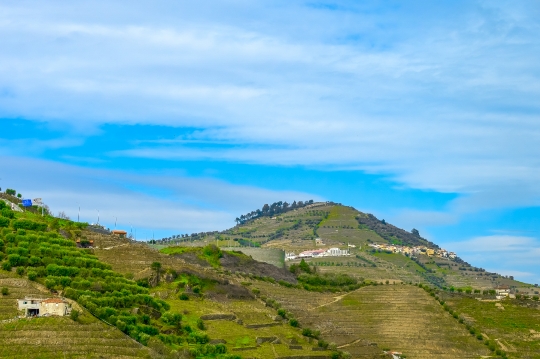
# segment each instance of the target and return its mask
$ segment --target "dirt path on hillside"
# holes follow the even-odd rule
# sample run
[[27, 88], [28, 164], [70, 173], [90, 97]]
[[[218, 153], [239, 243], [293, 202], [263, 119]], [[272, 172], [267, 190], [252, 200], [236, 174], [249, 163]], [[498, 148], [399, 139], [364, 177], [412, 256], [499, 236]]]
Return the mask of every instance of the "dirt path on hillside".
[[313, 310], [330, 305], [337, 302], [341, 300], [345, 297], [354, 293], [358, 291], [363, 288], [360, 288], [358, 289], [342, 295], [340, 296], [334, 297], [335, 300], [332, 301], [318, 306], [310, 309], [308, 310]]
[[337, 347], [339, 349], [340, 349], [351, 346], [352, 345], [356, 344], [362, 341], [364, 339], [358, 339], [354, 341], [353, 342], [342, 345]]
[[103, 250], [108, 250], [124, 246], [129, 245], [126, 243], [124, 244], [123, 244], [115, 246], [104, 248], [100, 248]]

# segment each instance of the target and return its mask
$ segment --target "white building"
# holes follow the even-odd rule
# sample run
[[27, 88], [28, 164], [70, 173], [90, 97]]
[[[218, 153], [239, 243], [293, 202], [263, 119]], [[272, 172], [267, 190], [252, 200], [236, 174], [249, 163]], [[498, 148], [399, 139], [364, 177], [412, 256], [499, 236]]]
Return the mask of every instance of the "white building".
[[349, 255], [349, 250], [342, 250], [338, 248], [331, 248], [326, 251], [326, 256], [345, 256]]
[[285, 253], [285, 260], [287, 261], [289, 260], [293, 260], [297, 258], [297, 255], [293, 252], [288, 252], [290, 253]]
[[63, 300], [59, 298], [52, 298], [46, 299], [38, 298], [26, 297], [23, 299], [18, 299], [18, 309], [25, 312], [25, 316], [29, 317], [36, 316], [45, 316], [52, 315], [63, 316], [69, 314], [70, 308], [68, 304]]
[[39, 314], [40, 304], [43, 299], [39, 298], [26, 297], [23, 299], [18, 299], [18, 310], [23, 311], [24, 309], [25, 315], [25, 316], [29, 317], [34, 316], [38, 316]]
[[506, 298], [510, 296], [510, 288], [507, 286], [499, 286], [495, 288], [496, 294], [496, 299], [501, 300]]

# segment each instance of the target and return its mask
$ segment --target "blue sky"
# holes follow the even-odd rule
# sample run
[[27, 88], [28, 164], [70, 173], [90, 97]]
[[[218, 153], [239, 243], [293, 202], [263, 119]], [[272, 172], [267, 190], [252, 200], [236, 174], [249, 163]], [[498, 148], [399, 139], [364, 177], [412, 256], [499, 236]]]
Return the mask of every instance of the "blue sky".
[[80, 205], [82, 219], [94, 223], [99, 210], [101, 223], [136, 228], [138, 238], [228, 228], [238, 215], [278, 200], [333, 200], [367, 211], [408, 230], [416, 227], [423, 235], [477, 265], [531, 282], [540, 282], [540, 184], [540, 61], [540, 4], [528, 1], [417, 1], [413, 2], [347, 1], [219, 1], [179, 2], [31, 1], [1, 1], [0, 7], [0, 188], [15, 187], [28, 197], [43, 197], [55, 212], [64, 210], [75, 219]]

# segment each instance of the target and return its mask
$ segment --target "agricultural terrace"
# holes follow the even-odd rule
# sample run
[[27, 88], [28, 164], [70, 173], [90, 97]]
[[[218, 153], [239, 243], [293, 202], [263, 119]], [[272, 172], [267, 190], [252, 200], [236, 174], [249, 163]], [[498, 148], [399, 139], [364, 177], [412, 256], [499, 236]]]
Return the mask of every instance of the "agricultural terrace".
[[36, 358], [45, 359], [70, 358], [88, 358], [90, 352], [95, 357], [112, 357], [121, 359], [144, 358], [151, 359], [152, 350], [138, 343], [114, 327], [109, 326], [88, 314], [81, 316], [77, 323], [68, 317], [56, 317], [25, 319], [7, 323], [7, 322], [0, 323], [0, 358], [17, 359]]
[[[148, 281], [134, 281], [111, 269], [110, 265], [99, 260], [93, 253], [93, 249], [81, 249], [76, 247], [76, 239], [82, 238], [81, 226], [68, 221], [58, 231], [52, 230], [48, 223], [54, 223], [50, 218], [37, 216], [30, 213], [15, 213], [8, 209], [2, 208], [2, 226], [0, 233], [0, 255], [2, 259], [1, 267], [5, 278], [15, 273], [20, 277], [33, 281], [53, 292], [62, 292], [65, 297], [76, 301], [94, 316], [116, 327], [119, 332], [123, 332], [143, 345], [147, 345], [156, 340], [169, 350], [188, 350], [194, 357], [203, 354], [209, 357], [227, 358], [226, 347], [222, 345], [210, 345], [208, 335], [199, 329], [183, 325], [181, 314], [170, 312], [170, 305], [162, 300], [150, 295]], [[9, 287], [2, 291], [2, 296], [9, 295]], [[19, 327], [15, 321], [14, 330]]]
[[[271, 353], [280, 356], [303, 355], [312, 354], [312, 348], [318, 343], [309, 343], [307, 339], [301, 335], [300, 329], [291, 327], [281, 319], [276, 321], [277, 311], [253, 299], [245, 278], [241, 276], [223, 275], [224, 268], [220, 266], [220, 254], [210, 247], [190, 247], [174, 246], [163, 248], [161, 254], [147, 246], [124, 239], [88, 233], [89, 238], [93, 238], [99, 249], [95, 249], [97, 256], [103, 261], [111, 264], [116, 269], [130, 276], [154, 276], [150, 268], [151, 261], [161, 261], [163, 270], [162, 281], [150, 289], [150, 293], [170, 305], [170, 312], [180, 313], [182, 317], [182, 326], [192, 328], [204, 328], [204, 333], [213, 340], [223, 342], [229, 353], [233, 354], [237, 352], [243, 356], [266, 357]], [[266, 343], [256, 346], [257, 337], [276, 337], [279, 343]], [[202, 319], [217, 314], [224, 314], [231, 317], [224, 319]], [[289, 349], [288, 344], [294, 339], [302, 349]], [[250, 328], [249, 325], [263, 325], [263, 328]], [[248, 259], [250, 264], [253, 260], [241, 254], [240, 257]], [[249, 265], [245, 265], [245, 270], [249, 270]]]
[[314, 230], [324, 217], [328, 215], [332, 206], [319, 206], [315, 207], [307, 207], [291, 211], [271, 217], [262, 217], [245, 223], [232, 228], [219, 235], [218, 238], [225, 240], [234, 239], [238, 242], [243, 239], [252, 241], [258, 243], [269, 243], [275, 240], [292, 240], [297, 241], [315, 238]]
[[[249, 296], [242, 299], [233, 299], [241, 293], [227, 293], [231, 288], [211, 282], [198, 282], [190, 287], [200, 293], [190, 293], [188, 284], [193, 278], [179, 277], [179, 280], [169, 283], [164, 283], [152, 289], [153, 294], [167, 301], [173, 311], [182, 313], [184, 323], [194, 328], [201, 326], [201, 318], [205, 319], [202, 324], [206, 333], [215, 340], [225, 342], [229, 352], [233, 353], [237, 351], [243, 356], [266, 358], [297, 355], [309, 355], [313, 353], [312, 348], [317, 343], [310, 343], [308, 338], [303, 336], [300, 329], [290, 326], [284, 318], [278, 315], [276, 310]], [[270, 342], [266, 342], [257, 347], [257, 338], [275, 338]], [[246, 288], [251, 290], [251, 282], [246, 282], [243, 277], [238, 277]], [[289, 344], [294, 341], [301, 348], [295, 349], [289, 349]], [[317, 352], [324, 355], [330, 355], [329, 351]], [[180, 299], [182, 293], [189, 293], [184, 299]]]
[[314, 293], [309, 295], [303, 295], [293, 288], [282, 288], [266, 283], [256, 283], [257, 287], [266, 295], [275, 299], [285, 308], [293, 313], [304, 326], [319, 330], [326, 341], [335, 342], [338, 347], [349, 352], [356, 358], [371, 358], [375, 352], [374, 348], [399, 351], [411, 358], [429, 359], [434, 358], [452, 359], [459, 358], [478, 358], [482, 355], [488, 355], [490, 351], [447, 313], [441, 307], [436, 301], [421, 289], [411, 285], [395, 284], [363, 287], [355, 291], [334, 296]]
[[540, 313], [538, 305], [533, 305], [527, 301], [506, 300], [500, 301], [478, 300], [472, 296], [445, 293], [441, 293], [440, 296], [455, 313], [459, 321], [467, 328], [475, 328], [482, 334], [485, 344], [495, 350], [506, 352], [510, 358], [538, 358], [540, 351]]

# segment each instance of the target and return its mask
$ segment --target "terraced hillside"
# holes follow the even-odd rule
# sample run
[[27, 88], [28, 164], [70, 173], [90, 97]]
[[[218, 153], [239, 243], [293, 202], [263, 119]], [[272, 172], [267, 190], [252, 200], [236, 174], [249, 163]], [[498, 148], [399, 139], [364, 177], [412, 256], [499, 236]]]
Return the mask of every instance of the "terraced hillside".
[[[296, 253], [310, 249], [327, 249], [333, 247], [344, 249], [351, 245], [356, 247], [350, 247], [351, 257], [346, 260], [332, 258], [323, 260], [338, 263], [356, 262], [357, 257], [367, 259], [367, 263], [376, 263], [376, 267], [368, 266], [341, 267], [337, 265], [320, 267], [324, 271], [347, 272], [359, 277], [378, 281], [387, 279], [408, 282], [428, 283], [442, 287], [491, 289], [499, 285], [508, 285], [534, 296], [535, 289], [530, 286], [499, 275], [495, 273], [489, 273], [461, 261], [456, 261], [419, 254], [416, 263], [401, 254], [374, 253], [368, 244], [373, 243], [385, 244], [396, 243], [423, 245], [433, 248], [437, 246], [412, 233], [400, 229], [369, 214], [358, 211], [351, 207], [325, 203], [316, 203], [310, 206], [270, 217], [262, 217], [236, 226], [220, 233], [217, 237], [211, 236], [206, 239], [209, 243], [221, 238], [217, 243], [239, 243], [243, 240], [261, 244], [265, 247], [277, 248]], [[316, 245], [314, 237], [322, 238], [323, 245]], [[317, 259], [306, 259], [311, 262], [317, 262]]]
[[[250, 221], [213, 236], [214, 231], [194, 247], [165, 248], [162, 253], [141, 242], [85, 230], [84, 225], [30, 213], [11, 213], [0, 232], [1, 263], [0, 286], [8, 289], [0, 298], [0, 357], [30, 358], [83, 357], [121, 358], [183, 356], [231, 359], [240, 356], [250, 358], [348, 357], [345, 352], [351, 353], [353, 358], [380, 358], [383, 350], [401, 351], [410, 358], [480, 358], [497, 352], [490, 345], [499, 345], [503, 351], [520, 358], [532, 358], [539, 347], [537, 307], [532, 300], [498, 306], [486, 304], [495, 295], [470, 291], [480, 284], [490, 288], [505, 279], [511, 285], [519, 283], [460, 262], [420, 255], [412, 259], [400, 254], [371, 249], [369, 243], [389, 243], [387, 239], [358, 222], [359, 212], [350, 207], [322, 203]], [[291, 270], [257, 262], [244, 253], [221, 251], [214, 243], [223, 247], [248, 243], [294, 251], [317, 248], [349, 248], [350, 256], [311, 258], [306, 262], [288, 262]], [[50, 296], [58, 292], [86, 307], [78, 321], [67, 318], [12, 319], [17, 315], [15, 298], [27, 296]], [[434, 299], [445, 295], [453, 310]], [[449, 288], [450, 283], [458, 283], [470, 289]], [[414, 286], [409, 283], [431, 283], [431, 287]], [[92, 316], [90, 312], [115, 326], [110, 326]], [[83, 243], [94, 248], [77, 249]]]
[[512, 358], [540, 358], [540, 305], [536, 302], [520, 300], [508, 300], [500, 301], [479, 300], [472, 296], [466, 296], [443, 292], [442, 297], [459, 318], [463, 320], [463, 325], [469, 325], [478, 329], [482, 334], [487, 344], [495, 349], [504, 351]]
[[[254, 299], [249, 290], [243, 289], [247, 278], [224, 273], [225, 268], [216, 269], [201, 261], [200, 265], [188, 263], [177, 256], [166, 255], [158, 252], [145, 245], [121, 238], [85, 232], [85, 236], [93, 239], [96, 246], [94, 252], [100, 260], [111, 265], [114, 269], [122, 273], [130, 273], [138, 277], [152, 276], [151, 263], [157, 261], [161, 263], [164, 271], [173, 270], [178, 273], [187, 273], [203, 278], [207, 281], [221, 281], [228, 284], [209, 284], [207, 289], [200, 295], [189, 292], [189, 300], [180, 300], [179, 295], [185, 291], [180, 278], [165, 280], [151, 289], [151, 293], [170, 304], [171, 312], [181, 313], [183, 323], [196, 329], [199, 324], [199, 320], [203, 318], [206, 333], [212, 340], [225, 343], [229, 353], [238, 353], [244, 357], [275, 358], [303, 355], [309, 356], [314, 353], [312, 349], [318, 343], [309, 343], [308, 338], [301, 335], [301, 330], [290, 326], [287, 321], [277, 315], [276, 310], [268, 307], [260, 301]], [[330, 355], [329, 351], [317, 351], [317, 355]], [[291, 342], [294, 343], [294, 349], [290, 349]]]
[[[313, 354], [313, 348], [317, 343], [309, 343], [308, 338], [302, 336], [300, 329], [292, 327], [277, 314], [276, 310], [268, 307], [260, 301], [251, 298], [241, 299], [235, 299], [227, 295], [219, 295], [220, 290], [214, 291], [210, 290], [202, 297], [193, 296], [188, 300], [180, 300], [178, 296], [177, 283], [168, 283], [154, 288], [153, 292], [171, 305], [171, 310], [181, 313], [186, 324], [196, 327], [199, 317], [203, 319], [206, 328], [205, 332], [215, 341], [224, 342], [231, 353], [238, 353], [247, 358], [277, 358], [298, 355], [308, 356]], [[330, 351], [318, 351], [318, 355], [329, 355]], [[296, 347], [291, 350], [290, 343], [295, 343]], [[238, 276], [238, 280], [244, 279]]]
[[67, 317], [57, 317], [26, 319], [15, 319], [19, 313], [17, 309], [17, 299], [26, 296], [30, 296], [46, 298], [51, 296], [50, 292], [38, 290], [36, 283], [32, 282], [8, 272], [0, 270], [0, 287], [7, 288], [9, 294], [0, 296], [0, 358], [18, 359], [35, 358], [45, 359], [68, 358], [116, 358], [120, 359], [139, 358], [151, 358], [152, 351], [133, 340], [115, 328], [109, 326], [93, 317], [85, 311], [76, 322]]
[[0, 357], [16, 359], [37, 358], [43, 359], [72, 358], [116, 358], [120, 359], [137, 358], [151, 358], [151, 351], [125, 335], [117, 329], [95, 320], [85, 324], [77, 323], [66, 317], [52, 317], [48, 318], [39, 318], [28, 320], [21, 320], [9, 323], [0, 323]]
[[135, 279], [148, 277], [151, 273], [150, 266], [153, 262], [159, 262], [168, 267], [190, 267], [180, 259], [173, 258], [157, 251], [142, 243], [129, 240], [129, 239], [111, 235], [105, 235], [89, 231], [84, 231], [84, 236], [90, 240], [94, 240], [94, 254], [101, 260], [111, 265], [114, 270], [123, 274], [129, 274], [133, 275]]
[[43, 293], [31, 282], [27, 280], [10, 273], [0, 270], [0, 287], [8, 289], [8, 295], [0, 295], [0, 321], [14, 318], [18, 315], [16, 299], [23, 298], [26, 296], [41, 297], [46, 297], [47, 293]]
[[421, 289], [408, 285], [389, 285], [369, 286], [347, 294], [342, 294], [333, 298], [326, 294], [304, 294], [295, 289], [284, 288], [262, 282], [255, 284], [263, 293], [276, 299], [286, 308], [295, 313], [303, 325], [319, 329], [326, 339], [335, 342], [338, 347], [351, 353], [353, 357], [368, 358], [373, 356], [379, 348], [403, 352], [409, 358], [429, 359], [434, 358], [450, 359], [461, 358], [478, 358], [483, 355], [489, 355], [489, 351], [462, 326], [440, 307], [438, 303]]

